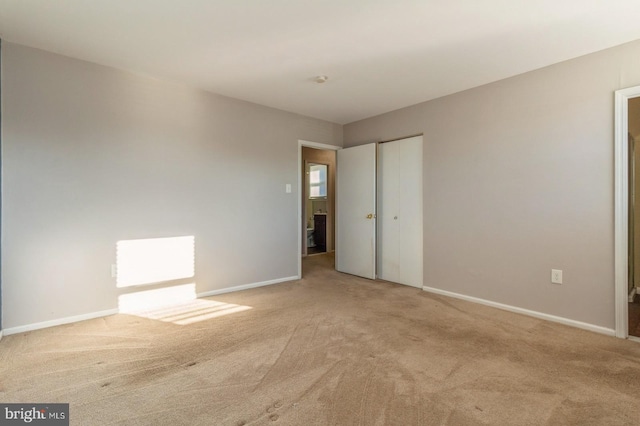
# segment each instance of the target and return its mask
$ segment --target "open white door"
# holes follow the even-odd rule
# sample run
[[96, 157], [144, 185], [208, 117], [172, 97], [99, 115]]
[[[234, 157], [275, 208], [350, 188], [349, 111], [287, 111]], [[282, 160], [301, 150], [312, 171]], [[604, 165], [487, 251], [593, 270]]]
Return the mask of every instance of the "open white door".
[[337, 151], [336, 204], [336, 270], [347, 273], [371, 279], [376, 279], [375, 263], [376, 257], [376, 156], [377, 144], [373, 143]]

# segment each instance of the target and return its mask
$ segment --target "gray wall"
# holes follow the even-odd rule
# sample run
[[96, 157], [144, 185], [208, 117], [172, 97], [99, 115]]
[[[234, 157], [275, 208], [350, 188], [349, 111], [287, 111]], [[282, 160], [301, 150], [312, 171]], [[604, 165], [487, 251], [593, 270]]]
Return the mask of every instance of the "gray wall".
[[[635, 42], [484, 86], [344, 126], [345, 146], [424, 133], [424, 285], [435, 288], [614, 329], [614, 90], [640, 84], [640, 42]], [[550, 284], [551, 268], [564, 270], [564, 285]]]
[[[109, 267], [114, 263], [117, 240], [194, 235], [196, 247], [196, 284], [198, 293], [297, 275], [297, 161], [298, 139], [341, 145], [342, 126], [276, 110], [6, 42], [2, 51], [3, 82], [3, 240], [2, 260], [4, 329], [116, 308], [119, 293]], [[284, 193], [287, 182], [293, 185], [292, 193]]]

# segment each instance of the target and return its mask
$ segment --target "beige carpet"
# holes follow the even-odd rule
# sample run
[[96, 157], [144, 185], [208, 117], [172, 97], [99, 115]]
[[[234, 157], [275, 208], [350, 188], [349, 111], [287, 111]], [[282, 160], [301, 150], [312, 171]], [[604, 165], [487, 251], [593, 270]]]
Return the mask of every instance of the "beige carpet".
[[190, 310], [157, 312], [154, 319], [120, 315], [6, 337], [0, 343], [0, 402], [70, 402], [71, 425], [385, 425], [605, 425], [638, 424], [640, 420], [640, 344], [608, 337], [453, 299], [435, 296], [409, 287], [357, 278], [333, 272], [330, 254], [305, 259], [303, 280], [225, 295], [201, 301]]

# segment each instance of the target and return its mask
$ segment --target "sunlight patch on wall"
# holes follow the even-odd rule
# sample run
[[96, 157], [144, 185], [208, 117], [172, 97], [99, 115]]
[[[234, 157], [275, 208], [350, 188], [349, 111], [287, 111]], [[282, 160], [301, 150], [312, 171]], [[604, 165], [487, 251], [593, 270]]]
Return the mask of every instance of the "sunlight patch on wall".
[[160, 321], [173, 323], [179, 325], [186, 325], [223, 316], [252, 309], [250, 306], [239, 305], [217, 301], [195, 298], [195, 283], [186, 285], [176, 286], [121, 295], [119, 299], [120, 312]]
[[[116, 287], [125, 287], [191, 278], [195, 277], [195, 236], [117, 241], [116, 270]], [[164, 287], [151, 290], [138, 291], [120, 295], [118, 299], [119, 312], [180, 325], [186, 325], [252, 309], [251, 307], [203, 299], [197, 299], [195, 282]]]
[[118, 241], [116, 247], [116, 287], [125, 287], [195, 277], [195, 236], [189, 236], [178, 237], [129, 240]]

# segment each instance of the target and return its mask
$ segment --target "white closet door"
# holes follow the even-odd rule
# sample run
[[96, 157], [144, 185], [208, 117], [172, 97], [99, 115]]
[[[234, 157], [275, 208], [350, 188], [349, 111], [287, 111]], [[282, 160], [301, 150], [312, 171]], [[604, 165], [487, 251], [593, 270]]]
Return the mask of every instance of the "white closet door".
[[380, 144], [379, 151], [378, 186], [379, 201], [378, 230], [379, 239], [378, 243], [378, 278], [416, 287], [422, 287], [423, 274], [422, 189], [422, 136], [411, 138]]
[[375, 264], [376, 251], [376, 144], [368, 144], [337, 151], [336, 200], [336, 270], [347, 273], [375, 280], [376, 274]]
[[400, 200], [400, 154], [399, 145], [394, 142], [379, 144], [378, 181], [378, 254], [377, 258], [378, 268], [378, 277], [387, 281], [400, 282], [400, 228], [397, 215], [399, 210]]

